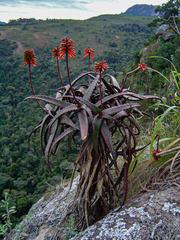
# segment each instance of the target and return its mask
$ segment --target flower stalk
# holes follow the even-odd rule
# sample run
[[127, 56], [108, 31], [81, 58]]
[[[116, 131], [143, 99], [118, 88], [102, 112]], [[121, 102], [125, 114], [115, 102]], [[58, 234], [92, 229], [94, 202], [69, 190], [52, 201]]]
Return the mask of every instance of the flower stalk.
[[[94, 50], [87, 48], [86, 47], [84, 51], [85, 55], [83, 58], [87, 57], [88, 55], [88, 70], [90, 73], [90, 55], [94, 61], [94, 55], [93, 57]], [[91, 84], [90, 77], [89, 75], [89, 86]]]
[[60, 58], [60, 47], [58, 46], [55, 48], [53, 48], [53, 57], [52, 55], [53, 58], [57, 57], [57, 63], [58, 75], [60, 80], [63, 85], [64, 89], [65, 87], [65, 85], [63, 81], [60, 73], [59, 64], [59, 59], [61, 59], [61, 60], [64, 59], [64, 56], [63, 56]]
[[96, 74], [99, 70], [100, 74], [99, 76], [100, 86], [100, 94], [101, 108], [100, 114], [102, 115], [103, 104], [102, 103], [102, 93], [101, 78], [101, 74], [105, 72], [103, 71], [107, 71], [108, 67], [108, 66], [105, 60], [103, 60], [99, 63], [95, 63], [95, 68], [94, 66], [95, 70], [95, 72]]
[[64, 55], [66, 55], [66, 61], [67, 73], [70, 87], [73, 97], [76, 102], [78, 106], [79, 109], [81, 106], [80, 102], [77, 99], [74, 92], [71, 82], [68, 63], [68, 58], [73, 57], [74, 59], [76, 54], [75, 50], [74, 41], [69, 38], [66, 37], [62, 39], [62, 41], [60, 49], [60, 56], [59, 54], [60, 59], [64, 59]]
[[[31, 73], [31, 63], [35, 68], [37, 63], [35, 58], [36, 58], [35, 54], [33, 49], [31, 50], [25, 50], [24, 53], [23, 66], [26, 66], [28, 63], [29, 69], [29, 76], [31, 88], [33, 95], [35, 95], [35, 93], [32, 82]], [[36, 101], [40, 108], [44, 111], [46, 111], [41, 105], [37, 99], [36, 100]]]
[[126, 74], [126, 75], [122, 83], [122, 85], [120, 91], [122, 92], [128, 76], [129, 75], [136, 72], [136, 71], [140, 70], [144, 72], [147, 68], [147, 66], [145, 64], [139, 63], [138, 67], [135, 69], [127, 73]]

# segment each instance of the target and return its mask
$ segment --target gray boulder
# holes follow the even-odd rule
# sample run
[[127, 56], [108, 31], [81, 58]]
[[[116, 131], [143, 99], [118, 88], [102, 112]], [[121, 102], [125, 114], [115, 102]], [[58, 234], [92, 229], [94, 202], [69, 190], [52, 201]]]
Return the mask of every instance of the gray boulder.
[[79, 180], [77, 176], [73, 183], [70, 193], [67, 195], [69, 184], [65, 187], [61, 187], [47, 197], [45, 196], [36, 203], [31, 209], [29, 213], [21, 223], [20, 228], [16, 227], [13, 233], [8, 236], [8, 240], [16, 239], [25, 240], [62, 240], [66, 239], [79, 240], [94, 240], [98, 239], [109, 240], [147, 240], [151, 239], [176, 240], [180, 240], [180, 177], [176, 182], [175, 186], [173, 180], [165, 183], [160, 187], [153, 191], [146, 192], [143, 190], [133, 199], [129, 199], [119, 212], [111, 212], [102, 219], [75, 236], [75, 229], [73, 229], [73, 225], [67, 228], [68, 221], [66, 221], [66, 215], [69, 211], [69, 207], [73, 202], [77, 185]]
[[169, 25], [165, 24], [162, 24], [161, 26], [156, 29], [156, 33], [154, 34], [159, 35], [160, 35], [164, 33], [166, 31], [170, 29]]
[[158, 239], [169, 240], [173, 239], [180, 240], [180, 195], [179, 188], [171, 186], [171, 187], [164, 190], [152, 192], [148, 192], [141, 195], [138, 198], [132, 199], [118, 212], [113, 212], [108, 214], [105, 218], [91, 226], [71, 239], [75, 240], [98, 239], [111, 240], [109, 239], [118, 240], [137, 240]]

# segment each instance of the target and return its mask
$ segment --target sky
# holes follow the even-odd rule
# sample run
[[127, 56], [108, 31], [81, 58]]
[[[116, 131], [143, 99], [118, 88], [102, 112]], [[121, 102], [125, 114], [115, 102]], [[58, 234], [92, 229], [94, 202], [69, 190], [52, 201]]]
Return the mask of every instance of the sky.
[[167, 3], [167, 0], [0, 0], [0, 21], [7, 23], [9, 20], [21, 18], [51, 19], [79, 19], [83, 20], [91, 17], [100, 15], [105, 14], [119, 14], [126, 11], [130, 7], [136, 4], [162, 5], [162, 3]]

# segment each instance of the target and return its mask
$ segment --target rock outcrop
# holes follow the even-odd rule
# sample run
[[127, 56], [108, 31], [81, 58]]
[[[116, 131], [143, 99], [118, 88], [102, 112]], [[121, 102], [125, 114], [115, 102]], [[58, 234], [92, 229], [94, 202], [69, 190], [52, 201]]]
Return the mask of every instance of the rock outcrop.
[[176, 182], [176, 186], [172, 180], [162, 187], [154, 191], [146, 192], [141, 193], [133, 199], [128, 200], [127, 202], [119, 212], [112, 212], [96, 223], [73, 237], [75, 229], [67, 227], [67, 223], [62, 227], [64, 221], [70, 205], [73, 201], [78, 180], [78, 178], [76, 178], [73, 183], [70, 193], [66, 196], [69, 188], [68, 184], [64, 189], [61, 188], [55, 192], [47, 199], [44, 197], [37, 202], [31, 209], [26, 217], [21, 224], [21, 229], [20, 231], [16, 228], [14, 233], [7, 240], [14, 239], [18, 236], [18, 239], [39, 240], [45, 240], [70, 239], [77, 240], [81, 239], [83, 240], [90, 239], [94, 240], [99, 239], [108, 240], [112, 239], [125, 240], [141, 240], [154, 239], [173, 240], [171, 239], [179, 240], [180, 238], [180, 177]]
[[168, 24], [163, 24], [156, 29], [156, 34], [159, 38], [161, 35], [165, 41], [169, 41], [171, 36], [174, 35], [176, 35], [170, 28]]
[[176, 239], [176, 240], [180, 239], [180, 193], [178, 187], [171, 187], [165, 190], [145, 193], [137, 198], [138, 199], [133, 199], [123, 206], [122, 210], [118, 212], [109, 213], [105, 218], [93, 225], [88, 228], [83, 232], [71, 239], [75, 240], [98, 239], [110, 240], [108, 239], [119, 240], [137, 240], [158, 239], [169, 240]]
[[127, 15], [143, 16], [156, 16], [156, 17], [160, 15], [157, 13], [155, 13], [155, 9], [158, 7], [156, 6], [145, 4], [137, 4], [135, 5], [134, 5], [126, 10], [127, 11], [123, 13]]

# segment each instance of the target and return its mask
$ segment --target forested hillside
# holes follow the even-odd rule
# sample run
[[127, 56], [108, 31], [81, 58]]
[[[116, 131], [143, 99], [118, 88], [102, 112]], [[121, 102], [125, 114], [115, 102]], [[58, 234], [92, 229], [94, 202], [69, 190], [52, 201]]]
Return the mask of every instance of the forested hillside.
[[[145, 41], [147, 46], [149, 37], [153, 35], [153, 30], [146, 25], [152, 21], [153, 17], [142, 17], [119, 15], [104, 15], [83, 21], [67, 20], [50, 20], [20, 19], [16, 21], [11, 21], [7, 24], [0, 27], [0, 117], [0, 194], [2, 199], [4, 190], [8, 189], [12, 205], [16, 206], [17, 212], [14, 216], [14, 222], [19, 221], [22, 216], [26, 214], [30, 207], [34, 203], [40, 198], [47, 188], [49, 184], [55, 187], [58, 182], [62, 179], [70, 177], [72, 168], [79, 146], [73, 146], [72, 150], [70, 153], [66, 142], [63, 142], [58, 156], [54, 156], [56, 163], [52, 168], [55, 174], [50, 173], [45, 164], [44, 157], [39, 146], [38, 132], [37, 138], [31, 137], [31, 150], [28, 145], [28, 135], [40, 120], [40, 116], [44, 114], [39, 108], [35, 101], [31, 100], [23, 101], [27, 96], [32, 95], [28, 75], [28, 68], [23, 67], [23, 51], [26, 49], [34, 49], [37, 61], [37, 67], [32, 69], [32, 80], [36, 94], [45, 94], [55, 96], [54, 90], [61, 87], [56, 65], [56, 61], [52, 57], [52, 52], [53, 48], [60, 44], [62, 38], [66, 36], [74, 40], [76, 51], [76, 61], [70, 60], [69, 64], [71, 77], [73, 80], [79, 74], [88, 70], [87, 65], [87, 59], [83, 57], [85, 48], [90, 46], [94, 51], [95, 62], [106, 60], [109, 66], [116, 70], [115, 75], [120, 82], [122, 78], [122, 73], [125, 68], [130, 68], [130, 64], [137, 64], [142, 55], [140, 51]], [[168, 51], [167, 58], [173, 53], [174, 49], [172, 46], [176, 41], [174, 37], [170, 43], [160, 42], [162, 54], [167, 47]], [[61, 74], [65, 82], [68, 83], [67, 77], [65, 73], [66, 67], [65, 62], [61, 60], [60, 65]], [[135, 89], [144, 91], [144, 84], [142, 78], [140, 83], [133, 86]], [[94, 63], [91, 61], [91, 70], [94, 71]]]

